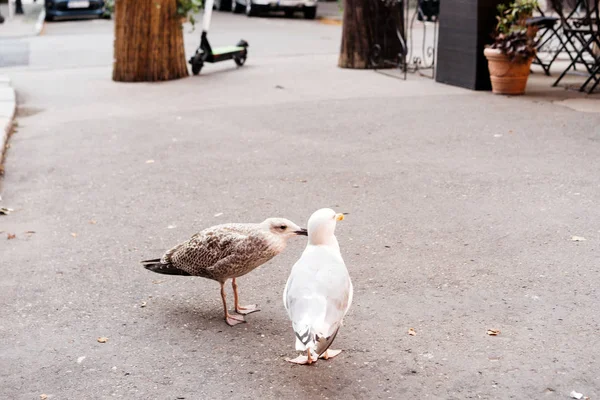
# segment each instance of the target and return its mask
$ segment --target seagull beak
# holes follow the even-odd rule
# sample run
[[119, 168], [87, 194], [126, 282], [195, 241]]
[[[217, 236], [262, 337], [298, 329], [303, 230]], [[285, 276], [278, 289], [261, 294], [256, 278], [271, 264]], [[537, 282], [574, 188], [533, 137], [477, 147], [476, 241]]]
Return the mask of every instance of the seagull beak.
[[345, 216], [345, 214], [343, 213], [337, 213], [335, 217], [336, 221], [340, 221], [344, 220]]
[[301, 230], [295, 231], [293, 232], [297, 235], [306, 236], [308, 235], [307, 229], [303, 228], [299, 229]]

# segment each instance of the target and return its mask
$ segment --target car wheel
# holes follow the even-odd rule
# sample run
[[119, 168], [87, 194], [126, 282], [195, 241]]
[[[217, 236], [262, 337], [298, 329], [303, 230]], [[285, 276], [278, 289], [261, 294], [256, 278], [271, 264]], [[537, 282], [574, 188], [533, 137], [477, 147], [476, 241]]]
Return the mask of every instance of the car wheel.
[[232, 0], [232, 6], [231, 8], [233, 13], [242, 13], [244, 10], [244, 6], [240, 4], [235, 0]]
[[316, 15], [317, 7], [308, 7], [304, 9], [304, 18], [307, 19], [315, 19], [316, 17]]
[[250, 17], [253, 17], [258, 15], [258, 13], [257, 6], [252, 4], [252, 0], [246, 0], [246, 15]]
[[222, 11], [230, 11], [231, 9], [233, 0], [218, 0], [218, 2], [217, 4], [217, 0], [215, 0], [215, 5], [217, 5], [217, 10]]

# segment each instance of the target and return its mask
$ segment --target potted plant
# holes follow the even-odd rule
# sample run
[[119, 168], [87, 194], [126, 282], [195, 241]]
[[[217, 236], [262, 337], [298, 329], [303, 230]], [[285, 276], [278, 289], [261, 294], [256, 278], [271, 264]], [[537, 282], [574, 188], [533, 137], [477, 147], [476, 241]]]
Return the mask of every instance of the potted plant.
[[507, 6], [503, 3], [498, 6], [497, 26], [493, 34], [494, 43], [484, 48], [484, 54], [487, 58], [493, 93], [517, 95], [524, 93], [530, 71], [530, 67], [536, 51], [534, 39], [538, 29], [533, 26], [528, 26], [527, 19], [531, 18], [534, 10], [537, 6], [537, 0], [516, 0]]

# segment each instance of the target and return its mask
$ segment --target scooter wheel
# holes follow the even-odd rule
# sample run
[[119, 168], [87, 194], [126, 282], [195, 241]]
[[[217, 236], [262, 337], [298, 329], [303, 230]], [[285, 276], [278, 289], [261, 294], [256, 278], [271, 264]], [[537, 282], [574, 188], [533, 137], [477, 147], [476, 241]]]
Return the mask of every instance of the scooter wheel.
[[192, 71], [193, 75], [198, 75], [200, 72], [203, 66], [203, 63], [192, 63]]
[[243, 66], [246, 60], [246, 56], [241, 57], [237, 56], [234, 56], [233, 59], [236, 64], [237, 65], [241, 67], [242, 66]]

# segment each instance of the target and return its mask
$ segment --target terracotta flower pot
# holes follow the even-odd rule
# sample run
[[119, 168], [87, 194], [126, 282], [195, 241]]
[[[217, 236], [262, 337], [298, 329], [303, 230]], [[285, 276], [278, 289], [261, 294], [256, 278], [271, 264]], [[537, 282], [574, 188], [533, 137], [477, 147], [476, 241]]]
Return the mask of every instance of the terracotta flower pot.
[[524, 94], [528, 78], [533, 57], [523, 62], [513, 62], [498, 49], [485, 48], [484, 53], [488, 61], [488, 64], [492, 86], [493, 93], [500, 94], [519, 95]]

